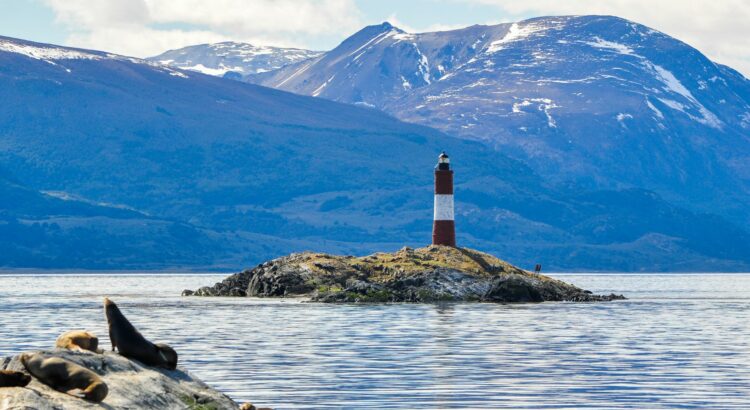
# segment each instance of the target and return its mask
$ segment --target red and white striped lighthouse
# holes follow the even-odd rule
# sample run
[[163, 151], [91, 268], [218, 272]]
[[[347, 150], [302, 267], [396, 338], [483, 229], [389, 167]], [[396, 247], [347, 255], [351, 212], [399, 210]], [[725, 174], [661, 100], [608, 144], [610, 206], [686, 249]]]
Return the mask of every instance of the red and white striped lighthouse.
[[433, 235], [432, 244], [435, 245], [456, 246], [454, 216], [453, 177], [453, 172], [450, 168], [450, 161], [448, 155], [443, 151], [438, 158], [438, 163], [434, 170], [435, 180]]

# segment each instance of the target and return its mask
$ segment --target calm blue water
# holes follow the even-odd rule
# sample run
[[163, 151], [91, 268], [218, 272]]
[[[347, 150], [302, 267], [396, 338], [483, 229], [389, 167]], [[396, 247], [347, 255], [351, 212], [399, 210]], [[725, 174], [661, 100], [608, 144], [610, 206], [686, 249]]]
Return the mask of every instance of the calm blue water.
[[246, 401], [278, 408], [720, 408], [750, 409], [750, 275], [554, 275], [598, 293], [618, 292], [630, 297], [628, 301], [594, 304], [549, 303], [522, 305], [469, 304], [435, 305], [323, 305], [284, 300], [179, 297], [180, 290], [214, 283], [226, 275], [0, 275], [0, 356], [52, 346], [59, 332], [81, 327], [97, 333], [104, 347], [109, 346], [100, 300], [106, 295], [116, 301], [127, 316], [148, 338], [172, 344], [180, 353], [181, 364], [203, 380], [241, 402]]

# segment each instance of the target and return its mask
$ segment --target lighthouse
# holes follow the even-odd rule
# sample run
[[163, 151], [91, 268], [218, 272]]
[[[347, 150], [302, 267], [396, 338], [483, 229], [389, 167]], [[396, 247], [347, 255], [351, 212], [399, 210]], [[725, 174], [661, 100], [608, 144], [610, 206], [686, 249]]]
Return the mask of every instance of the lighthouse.
[[434, 171], [434, 179], [435, 183], [434, 196], [434, 209], [433, 232], [432, 244], [456, 247], [454, 216], [453, 177], [453, 172], [450, 168], [450, 161], [448, 155], [443, 151], [438, 158], [438, 163]]

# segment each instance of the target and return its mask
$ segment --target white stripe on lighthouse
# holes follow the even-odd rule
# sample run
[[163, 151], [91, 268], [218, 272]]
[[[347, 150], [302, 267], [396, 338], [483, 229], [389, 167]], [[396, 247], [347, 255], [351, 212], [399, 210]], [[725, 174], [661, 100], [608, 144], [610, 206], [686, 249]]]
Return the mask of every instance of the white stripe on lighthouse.
[[436, 194], [434, 202], [434, 220], [438, 221], [443, 220], [447, 220], [451, 221], [454, 220], [454, 199], [452, 194]]

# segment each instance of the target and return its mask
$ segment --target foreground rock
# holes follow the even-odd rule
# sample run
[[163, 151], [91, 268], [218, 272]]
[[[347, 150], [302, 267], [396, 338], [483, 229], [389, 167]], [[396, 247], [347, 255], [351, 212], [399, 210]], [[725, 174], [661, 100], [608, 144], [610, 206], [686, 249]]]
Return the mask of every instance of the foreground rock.
[[182, 292], [186, 296], [310, 297], [312, 301], [329, 302], [426, 302], [449, 301], [512, 302], [569, 301], [606, 301], [625, 298], [621, 295], [598, 295], [552, 278], [522, 270], [490, 255], [470, 249], [439, 246], [430, 246], [418, 249], [404, 248], [395, 253], [379, 253], [365, 257], [339, 256], [309, 252], [291, 255], [273, 260], [231, 276], [213, 286]]
[[[0, 409], [77, 409], [98, 408], [159, 409], [238, 409], [239, 405], [225, 395], [211, 388], [185, 371], [179, 369], [170, 371], [147, 367], [114, 353], [97, 354], [90, 352], [59, 349], [42, 353], [71, 361], [97, 373], [108, 386], [109, 393], [102, 403], [91, 403], [71, 395], [54, 390], [35, 378], [25, 387], [0, 388]], [[0, 370], [14, 370], [26, 372], [18, 356], [0, 359]]]

